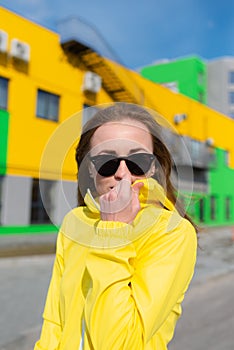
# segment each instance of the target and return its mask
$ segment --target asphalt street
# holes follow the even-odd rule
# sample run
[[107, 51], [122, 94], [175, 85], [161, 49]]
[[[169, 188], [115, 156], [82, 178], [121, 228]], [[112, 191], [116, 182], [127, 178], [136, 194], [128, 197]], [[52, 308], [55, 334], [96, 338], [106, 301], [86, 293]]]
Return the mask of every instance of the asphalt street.
[[[183, 314], [177, 325], [175, 336], [169, 346], [169, 350], [234, 350], [234, 307], [233, 301], [234, 279], [234, 243], [231, 230], [227, 228], [209, 230], [200, 235], [198, 257], [194, 278], [183, 303]], [[39, 336], [42, 321], [41, 317], [52, 269], [54, 254], [42, 255], [6, 257], [0, 259], [0, 303], [1, 307], [0, 328], [0, 350], [28, 350], [33, 349], [33, 345]]]
[[234, 350], [234, 306], [233, 301], [234, 279], [234, 272], [222, 275], [209, 279], [206, 283], [193, 285], [189, 292], [187, 294], [183, 304], [183, 315], [179, 321], [177, 326], [175, 335], [169, 347], [169, 350]]

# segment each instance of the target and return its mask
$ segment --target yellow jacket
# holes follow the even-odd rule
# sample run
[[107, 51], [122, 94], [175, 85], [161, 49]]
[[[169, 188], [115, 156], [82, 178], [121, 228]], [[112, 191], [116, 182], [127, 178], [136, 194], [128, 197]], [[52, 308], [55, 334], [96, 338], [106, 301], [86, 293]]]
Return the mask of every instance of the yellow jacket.
[[[131, 225], [120, 222], [101, 221], [98, 209], [93, 205], [90, 197], [86, 196], [86, 206], [76, 208], [66, 215], [58, 235], [56, 257], [44, 312], [43, 316], [44, 320], [40, 339], [36, 344], [34, 350], [151, 350], [166, 350], [168, 342], [172, 339], [177, 319], [181, 314], [181, 303], [193, 274], [196, 257], [197, 240], [194, 228], [186, 219], [181, 218], [170, 201], [165, 197], [162, 189], [154, 179], [144, 179], [145, 184], [140, 193], [141, 210]], [[162, 202], [169, 210], [155, 205], [155, 198]]]

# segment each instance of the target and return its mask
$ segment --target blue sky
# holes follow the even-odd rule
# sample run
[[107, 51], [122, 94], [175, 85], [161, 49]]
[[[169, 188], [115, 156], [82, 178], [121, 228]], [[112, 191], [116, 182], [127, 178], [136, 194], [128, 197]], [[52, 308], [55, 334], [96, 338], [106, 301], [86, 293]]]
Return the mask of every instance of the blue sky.
[[131, 68], [136, 69], [162, 59], [174, 59], [182, 56], [197, 55], [204, 59], [210, 59], [225, 56], [234, 56], [234, 0], [228, 0], [120, 0], [113, 2], [108, 0], [0, 0], [0, 5], [9, 9], [44, 26], [56, 31], [58, 21], [71, 16], [79, 16], [95, 26], [120, 59], [122, 63]]

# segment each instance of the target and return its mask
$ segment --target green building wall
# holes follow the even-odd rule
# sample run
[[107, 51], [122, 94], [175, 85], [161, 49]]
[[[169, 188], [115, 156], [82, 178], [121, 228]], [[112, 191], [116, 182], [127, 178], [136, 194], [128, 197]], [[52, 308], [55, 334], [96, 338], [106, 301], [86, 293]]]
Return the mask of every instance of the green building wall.
[[172, 82], [176, 83], [178, 88], [178, 92], [187, 96], [202, 103], [206, 104], [207, 100], [207, 70], [206, 65], [204, 61], [197, 57], [189, 57], [185, 58], [164, 62], [166, 63], [161, 63], [144, 67], [140, 70], [140, 74], [144, 77], [154, 82], [162, 84], [172, 83]]
[[194, 193], [191, 200], [188, 211], [195, 221], [197, 223], [202, 226], [221, 226], [234, 225], [234, 185], [233, 181], [234, 177], [234, 169], [229, 168], [227, 164], [227, 151], [216, 147], [216, 166], [208, 171], [208, 176], [209, 190], [207, 194], [201, 193]]
[[[209, 172], [210, 194], [215, 198], [217, 203], [215, 213], [216, 218], [215, 220], [219, 225], [228, 224], [234, 224], [234, 181], [233, 183], [234, 175], [234, 169], [229, 168], [227, 162], [228, 164], [228, 153], [222, 149], [217, 148], [216, 151], [217, 163], [217, 167], [213, 169]], [[227, 217], [227, 198], [230, 205], [230, 218]], [[209, 224], [213, 224], [213, 220], [209, 219]]]
[[[206, 194], [197, 192], [192, 195], [186, 192], [183, 201], [187, 201], [188, 213], [199, 226], [213, 226], [234, 225], [234, 169], [229, 168], [227, 159], [228, 153], [224, 150], [220, 148], [215, 148], [216, 160], [216, 164], [207, 173], [208, 191]], [[195, 56], [169, 61], [162, 63], [148, 66], [141, 69], [141, 75], [146, 78], [154, 82], [162, 84], [175, 83], [178, 89], [178, 92], [205, 104], [207, 100], [207, 70], [206, 63], [199, 58]]]
[[0, 109], [0, 175], [2, 175], [6, 174], [7, 166], [7, 156], [8, 138], [9, 118], [9, 114], [7, 111], [3, 110]]

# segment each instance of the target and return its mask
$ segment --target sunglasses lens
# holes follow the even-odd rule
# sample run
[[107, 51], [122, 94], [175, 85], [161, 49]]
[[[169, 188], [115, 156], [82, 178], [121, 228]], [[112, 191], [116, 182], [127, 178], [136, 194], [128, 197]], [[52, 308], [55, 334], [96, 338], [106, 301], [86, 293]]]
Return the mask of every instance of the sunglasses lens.
[[131, 173], [138, 176], [145, 175], [149, 170], [151, 166], [154, 156], [151, 154], [144, 153], [140, 153], [138, 154], [134, 154], [129, 156], [127, 161], [127, 165]]
[[120, 162], [119, 162], [118, 158], [114, 157], [110, 157], [109, 155], [101, 155], [93, 157], [92, 156], [91, 160], [93, 163], [95, 167], [95, 168], [100, 175], [106, 177], [114, 175], [118, 168]]
[[115, 174], [120, 164], [120, 161], [123, 160], [125, 161], [128, 168], [132, 175], [141, 176], [146, 174], [149, 170], [154, 159], [154, 157], [152, 154], [144, 153], [140, 153], [138, 154], [133, 154], [127, 157], [120, 158], [112, 157], [108, 155], [100, 155], [92, 157], [91, 159], [97, 171], [100, 175], [105, 177], [112, 176]]
[[115, 174], [119, 166], [119, 162], [117, 158], [108, 161], [103, 164], [97, 169], [98, 173], [102, 176], [107, 176], [105, 177], [111, 176]]

